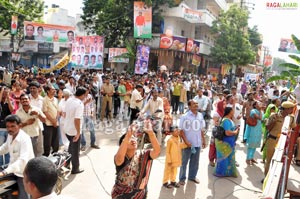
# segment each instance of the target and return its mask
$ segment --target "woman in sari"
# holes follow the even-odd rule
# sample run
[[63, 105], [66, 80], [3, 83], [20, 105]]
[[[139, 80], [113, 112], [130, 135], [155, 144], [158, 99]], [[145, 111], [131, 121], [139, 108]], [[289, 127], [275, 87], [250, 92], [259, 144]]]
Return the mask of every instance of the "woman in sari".
[[117, 175], [116, 177], [115, 184], [112, 190], [112, 199], [143, 199], [147, 198], [147, 184], [148, 182], [152, 164], [152, 160], [158, 157], [160, 153], [160, 146], [153, 131], [150, 121], [145, 121], [145, 126], [144, 130], [148, 135], [153, 148], [154, 149], [137, 151], [137, 142], [136, 137], [133, 136], [136, 127], [133, 125], [130, 126], [128, 132], [121, 137], [119, 143], [120, 147], [114, 158], [114, 162], [116, 166]]
[[[224, 101], [219, 101], [217, 104], [216, 110], [213, 114], [213, 120], [214, 126], [219, 126], [220, 124], [220, 122], [224, 114], [224, 109], [226, 105], [226, 102]], [[214, 167], [215, 166], [216, 154], [215, 138], [211, 135], [209, 151], [209, 156], [210, 166]]]
[[248, 136], [246, 137], [247, 149], [247, 156], [246, 163], [249, 165], [253, 165], [251, 164], [256, 163], [258, 162], [254, 159], [254, 155], [257, 147], [258, 148], [259, 148], [261, 144], [262, 134], [262, 125], [261, 121], [262, 119], [261, 106], [259, 102], [255, 101], [253, 104], [253, 108], [250, 113], [250, 117], [254, 118], [257, 120], [257, 124], [254, 126], [247, 125], [246, 130], [248, 132], [244, 133]]
[[[276, 109], [278, 110], [278, 108], [273, 104], [269, 104], [263, 116], [262, 121], [262, 128], [263, 138], [263, 142], [266, 142], [267, 137], [268, 133], [267, 128], [266, 130], [266, 125], [265, 125], [267, 120], [270, 116], [272, 112], [277, 112]], [[262, 163], [265, 163], [266, 157], [266, 147], [263, 148], [262, 159]]]
[[230, 107], [226, 107], [224, 111], [224, 115], [221, 124], [225, 131], [225, 135], [222, 141], [215, 138], [216, 154], [216, 164], [214, 172], [214, 175], [218, 177], [237, 177], [237, 172], [235, 158], [235, 143], [236, 137], [239, 131], [239, 127], [236, 128], [232, 119], [234, 115], [234, 110]]

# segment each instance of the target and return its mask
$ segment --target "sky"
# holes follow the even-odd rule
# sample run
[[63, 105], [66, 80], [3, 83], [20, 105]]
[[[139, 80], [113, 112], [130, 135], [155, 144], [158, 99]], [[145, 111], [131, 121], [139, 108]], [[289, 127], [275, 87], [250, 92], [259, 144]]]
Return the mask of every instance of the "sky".
[[75, 17], [77, 13], [78, 14], [82, 14], [82, 9], [81, 9], [83, 6], [83, 0], [44, 0], [46, 6], [47, 4], [50, 8], [52, 4], [55, 4], [60, 6], [60, 7], [68, 10], [69, 15]]
[[[300, 39], [300, 27], [297, 22], [300, 17], [300, 1], [298, 0], [255, 0], [251, 0], [255, 5], [253, 10], [249, 9], [251, 13], [250, 16], [249, 24], [252, 28], [254, 24], [258, 26], [258, 30], [263, 36], [263, 45], [268, 47], [270, 49], [270, 53], [275, 57], [279, 57], [285, 59], [288, 57], [288, 53], [280, 52], [277, 51], [279, 46], [280, 40], [282, 38], [286, 38], [291, 39], [291, 35], [294, 34]], [[298, 2], [298, 8], [294, 10], [290, 10], [268, 9], [266, 7], [266, 2]]]
[[[248, 4], [250, 8], [249, 9], [251, 13], [249, 21], [249, 26], [252, 27], [257, 24], [258, 30], [263, 36], [263, 45], [269, 48], [271, 54], [275, 57], [279, 57], [284, 59], [288, 59], [288, 53], [279, 52], [277, 51], [281, 38], [291, 38], [291, 34], [295, 34], [296, 36], [300, 38], [300, 27], [296, 22], [300, 17], [300, 0], [243, 0], [256, 4], [253, 6], [252, 4]], [[51, 4], [56, 4], [63, 8], [68, 9], [70, 16], [74, 16], [79, 13], [82, 13], [83, 0], [45, 0], [45, 4], [51, 6]], [[294, 10], [289, 10], [267, 9], [265, 4], [269, 2], [298, 2], [298, 9]]]

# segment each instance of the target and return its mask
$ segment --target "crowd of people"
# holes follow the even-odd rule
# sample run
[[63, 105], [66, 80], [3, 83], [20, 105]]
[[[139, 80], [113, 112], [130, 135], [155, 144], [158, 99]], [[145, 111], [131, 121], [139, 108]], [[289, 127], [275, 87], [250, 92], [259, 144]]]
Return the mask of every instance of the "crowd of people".
[[[119, 149], [114, 158], [117, 173], [116, 180], [112, 193], [112, 198], [145, 198], [147, 194], [147, 187], [152, 161], [160, 155], [161, 148], [166, 146], [166, 157], [164, 174], [162, 185], [166, 188], [177, 188], [185, 185], [187, 179], [197, 184], [201, 181], [197, 178], [201, 148], [209, 144], [209, 161], [214, 170], [214, 175], [218, 177], [238, 177], [237, 167], [240, 165], [235, 160], [235, 148], [240, 132], [247, 149], [246, 162], [249, 166], [258, 162], [254, 157], [257, 148], [262, 148], [262, 160], [265, 164], [265, 176], [268, 172], [270, 163], [280, 132], [285, 117], [291, 117], [300, 93], [300, 85], [293, 89], [285, 80], [281, 84], [265, 83], [263, 78], [247, 82], [241, 78], [234, 81], [226, 77], [218, 79], [211, 75], [195, 75], [191, 73], [176, 73], [165, 71], [150, 72], [143, 75], [131, 75], [126, 72], [119, 74], [108, 71], [97, 70], [93, 71], [69, 70], [63, 70], [48, 74], [44, 74], [37, 70], [18, 68], [14, 72], [4, 69], [1, 73], [1, 85], [0, 94], [1, 104], [0, 137], [0, 154], [7, 154], [3, 163], [9, 163], [8, 167], [1, 174], [13, 173], [20, 178], [18, 182], [22, 188], [23, 171], [27, 162], [34, 157], [47, 156], [61, 149], [68, 150], [72, 156], [68, 167], [73, 175], [83, 172], [79, 160], [79, 150], [85, 151], [87, 147], [85, 136], [86, 129], [90, 134], [90, 148], [100, 149], [96, 142], [95, 129], [95, 123], [109, 124], [117, 121], [128, 122], [129, 126], [127, 133], [121, 137]], [[156, 115], [156, 122], [154, 126], [147, 118], [143, 127], [153, 148], [145, 150], [141, 153], [136, 150], [138, 143], [135, 131], [138, 127], [135, 121], [144, 114]], [[206, 143], [205, 134], [210, 128], [216, 126], [222, 126], [225, 132], [224, 139], [210, 138], [210, 142]], [[14, 153], [9, 149], [15, 144], [20, 145], [18, 153]], [[296, 165], [300, 165], [300, 151], [296, 158]], [[245, 128], [239, 129], [243, 119]], [[295, 125], [295, 120], [289, 125], [292, 129]], [[178, 166], [179, 168], [179, 179], [176, 179]], [[180, 119], [178, 123], [173, 119]], [[26, 194], [23, 188], [22, 193]]]

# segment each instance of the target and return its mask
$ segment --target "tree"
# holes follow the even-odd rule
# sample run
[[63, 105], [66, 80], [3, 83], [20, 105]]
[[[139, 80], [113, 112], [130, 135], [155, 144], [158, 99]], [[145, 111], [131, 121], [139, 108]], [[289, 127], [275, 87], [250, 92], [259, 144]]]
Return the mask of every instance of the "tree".
[[272, 71], [276, 72], [276, 73], [280, 74], [284, 69], [284, 68], [279, 66], [282, 64], [287, 62], [283, 59], [276, 57], [274, 57], [272, 66], [270, 67], [272, 67]]
[[253, 62], [255, 57], [255, 52], [252, 50], [247, 31], [248, 23], [248, 12], [243, 9], [241, 9], [236, 5], [232, 5], [227, 12], [221, 12], [219, 17], [217, 20], [213, 21], [213, 25], [211, 29], [212, 33], [215, 34], [216, 40], [215, 44], [211, 49], [211, 56], [213, 60], [221, 64], [237, 65], [246, 65]]
[[[268, 79], [267, 82], [270, 82], [280, 80], [290, 80], [291, 83], [295, 85], [297, 81], [297, 79], [300, 75], [300, 56], [294, 55], [289, 55], [289, 57], [295, 62], [293, 63], [283, 63], [279, 64], [279, 67], [283, 68], [283, 71], [278, 75], [273, 76]], [[294, 43], [298, 50], [299, 48], [300, 50], [300, 42], [298, 38], [294, 35], [292, 35], [292, 38]]]
[[5, 35], [9, 34], [10, 33], [11, 25], [11, 18], [13, 15], [18, 16], [18, 25], [17, 34], [15, 35], [11, 35], [11, 41], [16, 42], [17, 44], [17, 48], [12, 50], [18, 52], [19, 48], [23, 46], [22, 45], [24, 40], [24, 33], [23, 31], [24, 27], [23, 22], [27, 20], [28, 21], [40, 21], [41, 17], [43, 16], [43, 12], [44, 4], [42, 0], [0, 0], [0, 32], [1, 32]]
[[[88, 33], [94, 34], [101, 35], [105, 36], [105, 45], [111, 47], [120, 47], [124, 46], [124, 42], [128, 37], [132, 37], [133, 35], [134, 20], [133, 19], [133, 4], [134, 0], [97, 0], [99, 1], [91, 0], [84, 0], [83, 4], [84, 4], [82, 17], [84, 26], [88, 31]], [[162, 6], [167, 6], [171, 7], [177, 4], [174, 0], [143, 0], [148, 5], [152, 5], [153, 19], [153, 28], [152, 32], [158, 32], [161, 20], [162, 20], [161, 11], [162, 13]]]
[[262, 44], [262, 40], [259, 31], [258, 33], [258, 29], [256, 25], [252, 28], [248, 28], [249, 39], [250, 45], [251, 43], [252, 49], [256, 52], [257, 52], [260, 44]]

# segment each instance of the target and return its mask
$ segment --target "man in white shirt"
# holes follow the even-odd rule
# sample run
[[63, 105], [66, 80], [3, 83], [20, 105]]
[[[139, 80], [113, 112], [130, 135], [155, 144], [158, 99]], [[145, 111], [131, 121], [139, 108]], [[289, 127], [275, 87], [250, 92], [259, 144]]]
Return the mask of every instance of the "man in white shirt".
[[146, 95], [143, 97], [142, 98], [141, 93], [143, 90], [143, 86], [139, 84], [138, 84], [134, 90], [133, 90], [130, 101], [131, 116], [130, 117], [130, 125], [133, 121], [133, 120], [137, 119], [138, 116], [137, 115], [140, 111], [142, 107], [143, 103], [143, 101]]
[[[154, 115], [161, 119], [157, 119], [156, 122], [157, 122], [155, 126], [153, 126], [153, 129], [156, 131], [157, 135], [157, 139], [160, 144], [162, 143], [162, 124], [164, 116], [163, 101], [159, 96], [158, 98], [158, 91], [155, 89], [151, 91], [152, 94], [152, 98], [146, 103], [144, 107], [140, 112], [140, 114], [143, 114], [149, 110], [150, 114], [150, 115]], [[161, 112], [156, 112], [159, 110]]]
[[202, 89], [200, 89], [202, 88], [198, 89], [198, 94], [199, 95], [195, 96], [193, 100], [197, 102], [199, 110], [198, 108], [198, 111], [202, 113], [203, 117], [205, 117], [206, 112], [208, 104], [209, 104], [209, 100], [208, 97], [204, 96], [203, 93]]
[[16, 115], [10, 115], [5, 118], [5, 122], [8, 133], [8, 137], [6, 141], [0, 148], [0, 153], [1, 155], [9, 152], [10, 156], [10, 161], [8, 167], [0, 173], [0, 177], [4, 176], [8, 174], [12, 173], [17, 176], [17, 181], [19, 192], [19, 198], [24, 199], [29, 199], [29, 197], [26, 193], [24, 189], [23, 178], [23, 172], [25, 167], [27, 163], [30, 159], [34, 158], [34, 154], [30, 137], [24, 131], [20, 129], [21, 119]]
[[43, 103], [43, 97], [39, 94], [40, 92], [40, 84], [38, 82], [34, 81], [29, 84], [30, 95], [29, 93], [30, 105], [31, 103], [31, 105], [39, 108], [42, 109]]
[[46, 117], [43, 113], [40, 108], [36, 107], [30, 105], [29, 97], [25, 94], [20, 95], [20, 104], [22, 105], [16, 112], [16, 116], [17, 114], [20, 118], [22, 123], [21, 122], [21, 127], [31, 138], [32, 143], [35, 156], [36, 157], [42, 156], [43, 152], [43, 143], [40, 135], [41, 131], [41, 126], [39, 125], [40, 121], [45, 122]]
[[55, 192], [53, 192], [53, 189], [56, 183], [58, 178], [56, 166], [48, 159], [44, 157], [38, 157], [30, 160], [27, 164], [24, 171], [24, 176], [23, 180], [25, 189], [27, 193], [31, 195], [31, 199], [57, 199], [62, 198], [57, 196]]
[[71, 173], [73, 174], [77, 174], [83, 172], [84, 170], [79, 168], [79, 161], [80, 141], [80, 137], [82, 130], [83, 120], [84, 108], [83, 99], [85, 98], [86, 90], [84, 87], [80, 87], [78, 88], [77, 88], [75, 93], [75, 97], [71, 98], [66, 102], [65, 113], [66, 113], [64, 129], [66, 133], [68, 140], [70, 141], [69, 146], [69, 152], [72, 156], [71, 157], [72, 169]]

